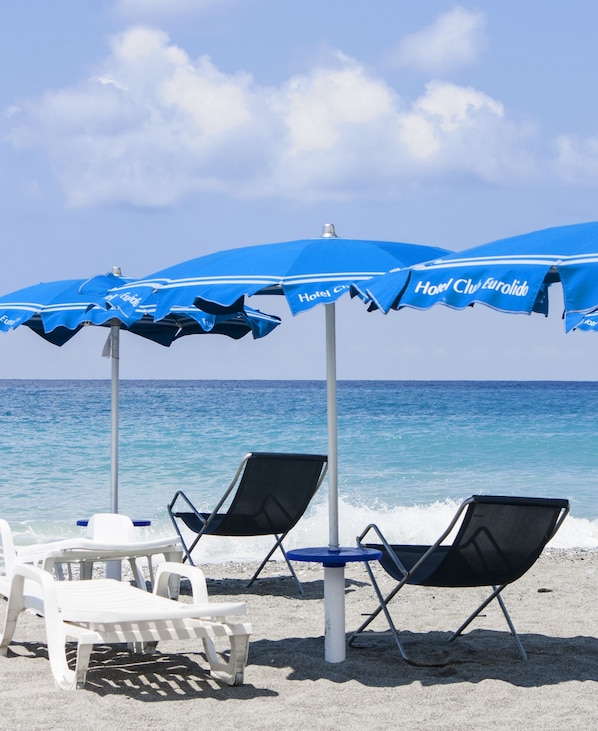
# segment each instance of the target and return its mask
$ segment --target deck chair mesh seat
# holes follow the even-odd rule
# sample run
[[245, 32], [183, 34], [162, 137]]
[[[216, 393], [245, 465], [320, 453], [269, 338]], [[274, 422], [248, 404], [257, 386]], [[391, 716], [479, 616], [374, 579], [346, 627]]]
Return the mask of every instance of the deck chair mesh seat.
[[[326, 455], [308, 454], [254, 452], [245, 455], [231, 483], [212, 512], [200, 512], [184, 492], [178, 490], [168, 506], [168, 512], [182, 543], [186, 560], [193, 564], [191, 553], [201, 538], [208, 535], [234, 537], [271, 535], [275, 537], [275, 543], [254, 574], [247, 586], [251, 586], [275, 551], [280, 549], [301, 594], [304, 590], [283, 548], [283, 540], [303, 515], [322, 482], [327, 468], [327, 459]], [[189, 546], [182, 532], [183, 525], [196, 535]], [[230, 498], [230, 505], [224, 506]]]
[[[530, 569], [561, 525], [569, 510], [568, 500], [560, 499], [474, 495], [462, 503], [447, 529], [433, 545], [405, 545], [389, 544], [376, 524], [370, 524], [357, 539], [357, 544], [382, 551], [381, 566], [399, 584], [384, 598], [370, 566], [365, 564], [380, 605], [350, 637], [349, 644], [354, 645], [356, 639], [382, 611], [386, 616], [391, 632], [403, 658], [411, 662], [405, 651], [387, 605], [406, 584], [442, 588], [492, 587], [492, 592], [452, 635], [449, 642], [459, 636], [493, 599], [497, 599], [523, 659], [528, 659], [505, 606], [501, 593], [507, 585], [517, 580]], [[443, 543], [462, 520], [451, 544]], [[377, 535], [380, 543], [366, 542], [366, 536]]]

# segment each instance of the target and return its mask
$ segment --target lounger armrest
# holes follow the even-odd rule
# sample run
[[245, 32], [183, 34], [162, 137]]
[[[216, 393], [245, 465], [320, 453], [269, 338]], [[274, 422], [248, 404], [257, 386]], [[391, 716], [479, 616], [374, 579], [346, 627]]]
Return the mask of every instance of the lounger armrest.
[[46, 590], [51, 591], [54, 586], [54, 579], [50, 573], [30, 564], [21, 563], [17, 562], [14, 566], [12, 573], [12, 581], [13, 585], [17, 581], [19, 576], [34, 581], [40, 585], [44, 591]]
[[43, 604], [43, 614], [52, 621], [59, 621], [59, 615], [58, 602], [56, 588], [56, 583], [53, 577], [49, 572], [30, 564], [20, 563], [17, 562], [14, 567], [12, 573], [9, 602], [15, 601], [24, 607], [30, 603], [25, 600], [25, 579], [39, 585], [40, 589], [39, 593]]
[[203, 572], [199, 567], [186, 564], [171, 562], [164, 562], [158, 566], [154, 586], [154, 594], [162, 596], [169, 596], [169, 580], [171, 576], [176, 576], [179, 578], [187, 578], [191, 584], [193, 604], [203, 604], [208, 603], [208, 595], [206, 581]]

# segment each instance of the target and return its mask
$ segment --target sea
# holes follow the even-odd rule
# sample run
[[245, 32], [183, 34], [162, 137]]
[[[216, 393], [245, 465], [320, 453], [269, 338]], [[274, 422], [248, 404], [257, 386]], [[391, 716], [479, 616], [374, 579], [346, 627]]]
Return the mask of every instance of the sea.
[[[598, 548], [598, 450], [591, 445], [598, 430], [598, 382], [340, 381], [337, 385], [340, 543], [348, 546], [368, 523], [376, 523], [392, 541], [424, 543], [438, 538], [462, 500], [473, 494], [492, 494], [560, 497], [569, 499], [572, 511], [551, 544], [557, 548]], [[250, 451], [327, 452], [326, 384], [322, 381], [213, 380], [209, 381], [125, 381], [120, 382], [119, 435], [119, 512], [152, 522], [150, 526], [137, 528], [141, 540], [174, 534], [166, 508], [175, 493], [181, 489], [202, 512], [212, 509], [230, 483], [243, 456]], [[110, 473], [111, 383], [107, 380], [0, 380], [0, 515], [10, 523], [18, 545], [82, 535], [85, 531], [76, 522], [99, 512], [110, 511]], [[326, 480], [301, 521], [287, 538], [287, 548], [328, 544], [328, 497]], [[204, 539], [199, 560], [207, 562], [260, 560], [269, 538]]]

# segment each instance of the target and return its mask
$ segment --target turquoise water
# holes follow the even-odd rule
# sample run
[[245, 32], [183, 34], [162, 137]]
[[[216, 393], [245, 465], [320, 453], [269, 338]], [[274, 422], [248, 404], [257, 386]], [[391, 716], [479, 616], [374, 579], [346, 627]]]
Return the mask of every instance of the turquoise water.
[[[536, 382], [367, 382], [338, 383], [339, 481], [341, 500], [341, 540], [349, 543], [369, 520], [387, 524], [407, 540], [434, 538], [459, 501], [474, 493], [558, 496], [571, 500], [571, 516], [557, 538], [561, 545], [598, 546], [598, 453], [591, 447], [593, 434], [598, 433], [598, 385], [592, 383]], [[325, 383], [321, 382], [288, 381], [124, 381], [120, 387], [120, 471], [119, 510], [134, 517], [152, 518], [151, 535], [172, 533], [165, 507], [176, 490], [183, 489], [204, 508], [210, 508], [227, 486], [242, 456], [249, 451], [327, 452]], [[110, 507], [110, 381], [0, 381], [0, 515], [33, 540], [77, 534], [76, 520]], [[327, 543], [327, 497], [325, 487], [292, 539], [297, 543]], [[237, 544], [223, 544], [212, 559], [236, 558]]]

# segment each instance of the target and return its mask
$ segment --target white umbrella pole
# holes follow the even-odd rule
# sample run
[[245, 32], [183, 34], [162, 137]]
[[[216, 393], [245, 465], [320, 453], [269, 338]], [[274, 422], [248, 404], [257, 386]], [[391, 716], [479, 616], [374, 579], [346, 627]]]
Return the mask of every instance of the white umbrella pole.
[[326, 358], [327, 380], [327, 412], [328, 434], [328, 478], [329, 500], [329, 548], [334, 550], [339, 548], [338, 514], [338, 465], [337, 442], [337, 406], [336, 383], [336, 339], [335, 316], [335, 303], [325, 305], [326, 317]]
[[[338, 465], [337, 440], [336, 357], [335, 304], [325, 305], [326, 315], [327, 408], [328, 422], [328, 458], [329, 522], [329, 551], [339, 551], [338, 506]], [[344, 662], [346, 656], [345, 631], [345, 583], [344, 566], [324, 566], [325, 630], [325, 660], [332, 663]]]
[[[110, 509], [112, 513], [118, 513], [118, 452], [119, 430], [119, 351], [120, 329], [119, 324], [112, 324], [110, 333], [111, 369], [111, 500]], [[106, 561], [106, 577], [121, 581], [121, 560]]]
[[118, 451], [119, 429], [119, 338], [120, 330], [119, 325], [113, 324], [111, 327], [110, 340], [111, 338], [111, 495], [110, 510], [114, 513], [118, 513]]

